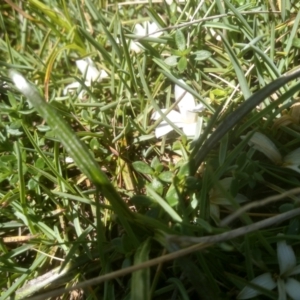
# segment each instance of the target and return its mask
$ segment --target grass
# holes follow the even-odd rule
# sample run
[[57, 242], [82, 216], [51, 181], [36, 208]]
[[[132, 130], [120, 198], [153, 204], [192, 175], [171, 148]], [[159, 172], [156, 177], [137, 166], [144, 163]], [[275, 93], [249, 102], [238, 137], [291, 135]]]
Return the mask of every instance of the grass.
[[[0, 243], [1, 299], [158, 299], [235, 299], [244, 286], [257, 276], [269, 270], [275, 278], [279, 271], [276, 253], [276, 241], [285, 240], [296, 252], [299, 247], [299, 162], [296, 154], [291, 159], [286, 156], [299, 148], [298, 74], [275, 80], [299, 67], [299, 3], [280, 1], [270, 6], [269, 1], [209, 1], [177, 3], [154, 2], [56, 1], [30, 1], [17, 3], [7, 0], [0, 4], [0, 111], [1, 115], [0, 146]], [[198, 116], [199, 138], [192, 139], [185, 136], [181, 129], [162, 114], [161, 109], [174, 109], [174, 84], [182, 85], [181, 78], [185, 83], [184, 88], [206, 107]], [[89, 86], [76, 67], [75, 59], [91, 57], [98, 70], [105, 70], [109, 76]], [[141, 38], [134, 33], [134, 26], [145, 21], [156, 23], [161, 35]], [[275, 164], [260, 148], [269, 138], [283, 157]], [[175, 130], [158, 140], [153, 132], [163, 119], [171, 124]], [[277, 291], [257, 287], [266, 299], [278, 299]], [[248, 146], [256, 131], [267, 137], [254, 147]], [[72, 93], [64, 94], [64, 88], [74, 81], [82, 85]], [[22, 78], [14, 83], [10, 75], [17, 76], [16, 70], [30, 82], [21, 86]], [[132, 51], [130, 45], [135, 40], [144, 48], [138, 53]], [[154, 111], [160, 112], [161, 119], [156, 122], [150, 119]], [[252, 105], [244, 111], [248, 97]], [[82, 89], [85, 93], [83, 98], [78, 97]], [[263, 94], [266, 85], [269, 91]]]

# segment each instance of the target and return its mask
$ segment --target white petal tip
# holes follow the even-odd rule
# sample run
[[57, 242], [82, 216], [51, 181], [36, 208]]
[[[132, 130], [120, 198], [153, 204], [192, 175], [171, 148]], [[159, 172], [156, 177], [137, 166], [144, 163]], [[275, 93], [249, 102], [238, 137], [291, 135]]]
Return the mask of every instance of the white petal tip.
[[80, 83], [78, 82], [74, 82], [70, 84], [65, 87], [63, 91], [63, 95], [67, 95], [70, 92], [71, 93], [75, 92], [73, 91], [77, 89], [80, 87]]
[[[273, 279], [270, 273], [265, 273], [261, 275], [260, 275], [252, 280], [251, 281], [251, 282], [268, 290], [272, 290], [276, 287], [276, 283]], [[237, 297], [237, 299], [248, 299], [252, 298], [261, 294], [259, 291], [249, 286], [246, 286], [239, 294]]]
[[291, 298], [295, 300], [299, 300], [300, 298], [300, 283], [296, 280], [292, 278], [288, 278], [285, 285], [286, 291], [287, 293]]
[[66, 163], [72, 163], [75, 161], [70, 157], [66, 157], [65, 160]]

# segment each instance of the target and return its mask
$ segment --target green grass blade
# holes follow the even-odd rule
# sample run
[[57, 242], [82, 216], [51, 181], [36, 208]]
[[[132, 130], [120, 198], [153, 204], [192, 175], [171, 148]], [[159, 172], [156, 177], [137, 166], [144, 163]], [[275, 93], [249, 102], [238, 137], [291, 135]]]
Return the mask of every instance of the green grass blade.
[[43, 100], [36, 88], [29, 84], [24, 78], [24, 77], [15, 71], [11, 71], [10, 75], [19, 91], [24, 94], [40, 114], [52, 128], [52, 129], [58, 133], [58, 137], [70, 155], [83, 173], [97, 186], [112, 205], [113, 209], [118, 215], [124, 226], [133, 239], [136, 243], [136, 239], [126, 218], [132, 218], [132, 214], [105, 174], [101, 170], [96, 162], [95, 162], [85, 144], [82, 143], [63, 120], [52, 107]]
[[237, 57], [232, 48], [232, 47], [227, 39], [223, 36], [223, 42], [227, 52], [229, 56], [233, 66], [238, 80], [242, 91], [242, 93], [245, 98], [246, 99], [250, 97], [251, 95], [250, 89], [249, 89], [247, 81], [245, 75]]
[[253, 95], [243, 103], [231, 114], [223, 121], [221, 126], [218, 127], [208, 139], [204, 145], [199, 150], [191, 160], [191, 170], [192, 174], [196, 171], [206, 156], [229, 130], [233, 128], [238, 122], [260, 103], [267, 97], [269, 96], [281, 87], [282, 87], [290, 81], [300, 76], [300, 71], [298, 70], [289, 75], [283, 76], [272, 82]]
[[[145, 268], [135, 272], [132, 274], [131, 283], [131, 295], [130, 299], [133, 300], [139, 300], [141, 299], [150, 300], [150, 270], [149, 268]], [[134, 260], [134, 264], [139, 264], [147, 261], [149, 258], [150, 247], [151, 247], [150, 239], [148, 238], [144, 243], [140, 245], [135, 254]]]
[[174, 221], [178, 222], [182, 222], [182, 219], [172, 207], [168, 205], [168, 203], [159, 195], [148, 185], [147, 188], [147, 190], [149, 194], [164, 210]]

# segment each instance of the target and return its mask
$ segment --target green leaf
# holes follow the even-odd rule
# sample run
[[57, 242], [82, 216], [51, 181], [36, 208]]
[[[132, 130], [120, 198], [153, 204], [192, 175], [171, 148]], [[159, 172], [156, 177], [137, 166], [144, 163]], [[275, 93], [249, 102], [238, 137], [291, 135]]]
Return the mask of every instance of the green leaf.
[[195, 218], [194, 222], [199, 226], [206, 230], [209, 233], [213, 232], [213, 229], [211, 225], [207, 222], [201, 218]]
[[195, 60], [198, 61], [203, 61], [210, 57], [212, 55], [211, 52], [204, 50], [198, 50], [200, 51], [196, 51], [194, 54], [196, 55]]
[[224, 90], [219, 89], [215, 89], [210, 92], [213, 94], [213, 95], [221, 97], [222, 96], [226, 96], [228, 93]]
[[185, 37], [181, 30], [177, 30], [175, 34], [175, 41], [178, 49], [182, 51], [186, 48], [186, 42]]
[[173, 172], [169, 171], [165, 171], [167, 172], [163, 172], [157, 177], [161, 180], [165, 182], [167, 182], [171, 183], [172, 182], [173, 176], [174, 175]]
[[280, 205], [278, 209], [280, 213], [284, 213], [291, 210], [295, 208], [293, 204], [291, 203], [285, 203], [281, 205]]
[[29, 179], [29, 181], [27, 183], [27, 188], [30, 190], [35, 190], [33, 189], [38, 188], [38, 183], [37, 181], [33, 179]]
[[164, 167], [163, 166], [160, 161], [158, 157], [156, 156], [152, 159], [151, 163], [151, 167], [154, 169], [155, 169], [156, 172], [159, 172], [163, 169], [160, 169]]
[[24, 133], [22, 132], [18, 129], [11, 128], [7, 128], [7, 132], [12, 136], [20, 136]]
[[142, 195], [137, 195], [133, 196], [130, 200], [132, 203], [138, 207], [144, 207], [148, 208], [153, 204], [153, 200], [150, 198], [146, 196]]
[[294, 38], [292, 44], [294, 47], [299, 48], [300, 48], [300, 38]]
[[41, 169], [43, 169], [45, 165], [45, 161], [41, 158], [39, 156], [35, 162], [35, 167]]
[[170, 66], [176, 66], [178, 64], [177, 61], [179, 56], [171, 55], [173, 56], [170, 56], [164, 60], [165, 63]]
[[181, 57], [178, 63], [177, 67], [178, 69], [181, 73], [185, 71], [187, 66], [187, 59], [184, 55], [183, 57]]
[[150, 196], [158, 203], [173, 220], [177, 222], [182, 222], [182, 219], [174, 209], [159, 195], [148, 185], [147, 187], [147, 191]]
[[189, 300], [190, 298], [188, 294], [188, 292], [185, 285], [180, 279], [176, 278], [169, 278], [167, 282], [169, 282], [173, 284], [176, 289], [177, 290], [178, 290], [180, 294], [180, 298], [179, 299], [185, 300]]
[[137, 161], [132, 163], [133, 168], [138, 172], [139, 172], [143, 174], [153, 174], [154, 172], [152, 168], [147, 164], [145, 162], [139, 161]]
[[166, 195], [166, 199], [170, 206], [173, 207], [178, 204], [179, 200], [179, 197], [176, 189], [174, 185], [172, 184], [169, 189]]
[[161, 195], [163, 192], [164, 187], [161, 181], [156, 178], [153, 178], [153, 179], [150, 184], [153, 189], [159, 194]]
[[291, 235], [297, 236], [299, 235], [300, 227], [300, 222], [299, 218], [295, 218], [290, 220], [286, 234], [293, 236]]
[[[130, 299], [133, 300], [139, 300], [141, 299], [150, 300], [150, 268], [143, 268], [137, 271], [136, 271], [132, 274], [131, 283], [131, 295]], [[135, 254], [134, 261], [134, 265], [136, 265], [140, 264], [149, 260], [149, 255], [151, 243], [149, 237], [137, 250]]]

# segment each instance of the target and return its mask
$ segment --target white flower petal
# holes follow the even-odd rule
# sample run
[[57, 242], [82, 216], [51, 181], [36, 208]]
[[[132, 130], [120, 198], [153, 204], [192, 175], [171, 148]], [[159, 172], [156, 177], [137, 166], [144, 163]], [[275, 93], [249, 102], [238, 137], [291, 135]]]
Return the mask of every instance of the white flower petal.
[[[141, 44], [133, 41], [132, 39], [130, 42], [129, 49], [136, 53], [142, 52], [141, 51], [143, 48]], [[145, 36], [146, 34], [146, 29], [140, 24], [136, 24], [134, 28], [134, 34], [138, 36]]]
[[[171, 110], [166, 116], [168, 119], [174, 123], [181, 123], [182, 121], [181, 114], [174, 110]], [[154, 120], [158, 120], [161, 116], [158, 112], [154, 112], [152, 115], [151, 119]], [[161, 113], [162, 111], [165, 115], [165, 112], [168, 110], [166, 109], [161, 109]], [[167, 123], [166, 121], [162, 121], [163, 124], [163, 122]]]
[[83, 75], [85, 75], [85, 81], [90, 82], [97, 81], [95, 80], [100, 81], [104, 78], [108, 77], [108, 74], [103, 70], [99, 71], [95, 65], [91, 58], [88, 57], [80, 60], [75, 61], [78, 68]]
[[285, 282], [280, 278], [277, 279], [278, 296], [278, 300], [286, 300], [286, 295]]
[[292, 278], [288, 278], [285, 285], [286, 291], [289, 296], [294, 300], [300, 300], [300, 283], [296, 280]]
[[134, 33], [139, 36], [144, 36], [148, 35], [152, 37], [158, 37], [164, 33], [162, 32], [155, 32], [159, 30], [159, 28], [155, 22], [151, 22], [147, 21], [148, 22], [144, 22], [143, 25], [139, 24], [136, 24], [134, 28]]
[[[273, 279], [271, 275], [271, 273], [265, 273], [253, 279], [251, 282], [268, 290], [271, 290], [275, 288], [276, 287], [276, 283]], [[259, 291], [254, 289], [254, 288], [247, 286], [238, 294], [237, 299], [249, 299], [261, 294]]]
[[294, 170], [299, 173], [300, 173], [300, 148], [297, 148], [297, 149], [293, 151], [284, 157], [283, 162], [283, 163], [282, 167], [289, 168]]
[[182, 119], [185, 123], [189, 124], [190, 123], [196, 123], [198, 118], [198, 114], [194, 112], [190, 111], [186, 111], [185, 113], [181, 113]]
[[194, 112], [200, 112], [204, 110], [205, 108], [203, 104], [201, 103], [199, 104], [197, 104], [193, 110], [190, 111]]
[[96, 80], [99, 79], [100, 75], [100, 73], [94, 64], [92, 60], [88, 57], [89, 58], [81, 59], [76, 61], [76, 64], [78, 68], [83, 75], [85, 75], [85, 81], [91, 82]]
[[[154, 33], [159, 30], [159, 27], [153, 22], [144, 22], [143, 25], [139, 24], [139, 23], [135, 25], [134, 30], [134, 34], [141, 37], [148, 35], [151, 37], [158, 37], [164, 33], [162, 32], [160, 32]], [[135, 51], [133, 52], [139, 53], [143, 48], [141, 44], [133, 41], [131, 41], [129, 46], [130, 50]]]
[[278, 242], [277, 243], [277, 254], [280, 272], [280, 275], [283, 275], [288, 271], [292, 270], [296, 265], [296, 259], [295, 254], [291, 246], [287, 245], [286, 242], [287, 241], [280, 241]]
[[[171, 0], [166, 0], [166, 2], [169, 6], [170, 5], [175, 1]], [[178, 0], [174, 2], [178, 3], [184, 3], [187, 1], [185, 0]]]
[[155, 22], [150, 23], [149, 21], [148, 24], [148, 35], [149, 33], [151, 37], [158, 37], [162, 35], [164, 33], [162, 32], [156, 32], [160, 29]]
[[158, 125], [155, 129], [155, 137], [158, 138], [159, 138], [167, 134], [173, 130], [173, 127], [168, 124], [162, 124]]
[[130, 42], [129, 49], [134, 52], [137, 53], [141, 52], [142, 48], [143, 49], [141, 45], [141, 44], [135, 42], [131, 40]]
[[81, 90], [79, 94], [78, 93], [78, 98], [81, 100], [83, 100], [86, 93], [86, 91], [85, 90]]
[[[193, 111], [198, 111], [199, 109], [203, 110], [203, 105], [199, 106], [200, 105], [196, 106], [194, 98], [190, 93], [186, 93], [186, 91], [179, 86], [175, 85], [175, 98], [177, 102], [180, 98], [179, 107], [180, 113], [173, 110], [169, 112], [167, 116], [169, 120], [173, 122], [177, 127], [182, 127], [185, 135], [189, 137], [195, 137], [197, 132], [197, 128], [198, 114]], [[158, 127], [157, 127], [155, 132], [156, 136], [160, 136], [164, 135], [170, 131], [172, 131], [167, 127], [167, 122], [162, 121]], [[160, 118], [160, 113], [156, 112], [152, 115], [151, 119], [156, 120]], [[164, 109], [161, 111], [165, 113], [166, 109]], [[182, 80], [179, 81], [183, 82]]]
[[[173, 128], [173, 127], [163, 120], [156, 128], [155, 130], [155, 134], [156, 138], [160, 138], [160, 137], [165, 135], [174, 129]], [[177, 111], [171, 110], [166, 116], [168, 119], [178, 127], [180, 128], [184, 126], [185, 125], [182, 121], [181, 118], [181, 116]], [[151, 117], [152, 120], [158, 120], [161, 116], [158, 112], [154, 112], [152, 116]], [[166, 109], [161, 109], [161, 110], [164, 114], [166, 111]]]
[[109, 76], [107, 72], [103, 70], [101, 70], [100, 73], [99, 81], [103, 79], [103, 78], [107, 78]]
[[290, 276], [300, 274], [300, 265], [297, 265], [297, 266], [290, 270], [287, 274], [287, 276]]
[[78, 82], [74, 82], [68, 85], [64, 88], [63, 92], [64, 96], [65, 94], [66, 96], [69, 91], [70, 90], [72, 92], [80, 87], [80, 83]]
[[187, 137], [194, 137], [196, 135], [197, 123], [195, 122], [196, 123], [184, 124], [182, 128], [184, 133]]
[[251, 146], [255, 149], [261, 152], [265, 155], [276, 164], [281, 164], [282, 162], [282, 157], [279, 151], [275, 145], [268, 137], [263, 134], [259, 132], [255, 132], [250, 139], [248, 143]]
[[69, 157], [65, 157], [65, 162], [68, 163], [73, 163], [74, 162], [73, 158]]
[[[106, 77], [108, 77], [108, 75], [104, 70], [98, 71], [98, 70], [91, 59], [89, 58], [86, 58], [75, 61], [78, 68], [83, 75], [85, 75], [85, 85], [87, 86], [91, 86], [92, 81], [99, 81]], [[69, 91], [70, 90], [74, 90], [80, 87], [80, 83], [78, 82], [74, 82], [65, 87], [66, 88], [62, 91], [65, 96]], [[79, 95], [78, 96], [79, 99], [83, 99], [85, 91], [81, 91]]]
[[141, 36], [145, 36], [146, 34], [146, 29], [140, 24], [136, 24], [134, 28], [134, 31], [135, 35]]
[[220, 35], [218, 35], [214, 29], [211, 28], [209, 29], [212, 35], [213, 37], [214, 35], [214, 37], [217, 41], [221, 41], [222, 39]]
[[[64, 95], [68, 94], [68, 92], [72, 93], [81, 86], [79, 82], [72, 82], [74, 83], [70, 84], [64, 88], [63, 93]], [[84, 100], [84, 96], [86, 92], [85, 90], [81, 90], [79, 94], [78, 93], [78, 98], [82, 100], [83, 98]], [[86, 81], [85, 84], [86, 86], [90, 86], [91, 84], [91, 82]]]
[[[187, 92], [186, 91], [186, 90], [181, 87], [177, 85], [175, 85], [175, 92], [174, 90], [175, 97], [175, 101], [178, 101], [181, 97], [181, 100], [178, 105], [180, 113], [183, 115], [185, 115], [187, 111], [192, 111], [196, 108], [195, 101], [193, 95]], [[181, 82], [184, 84], [184, 81], [182, 80], [178, 80]]]

